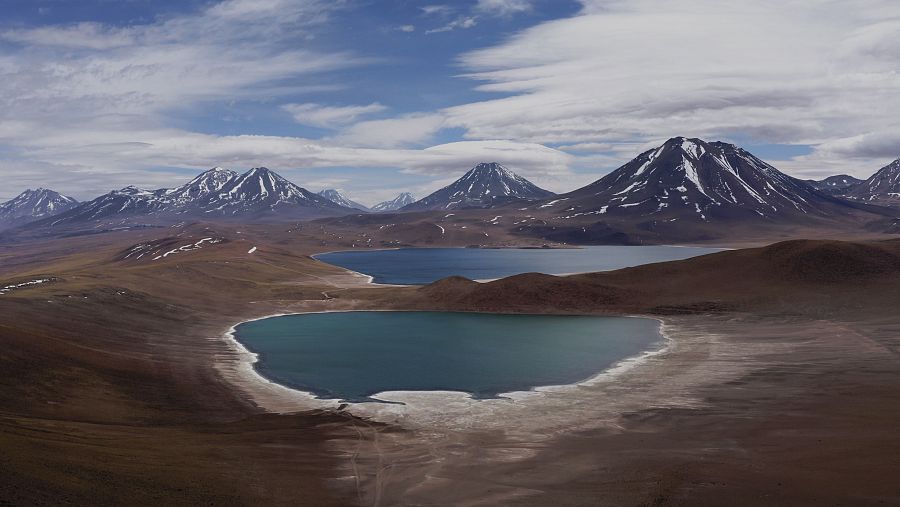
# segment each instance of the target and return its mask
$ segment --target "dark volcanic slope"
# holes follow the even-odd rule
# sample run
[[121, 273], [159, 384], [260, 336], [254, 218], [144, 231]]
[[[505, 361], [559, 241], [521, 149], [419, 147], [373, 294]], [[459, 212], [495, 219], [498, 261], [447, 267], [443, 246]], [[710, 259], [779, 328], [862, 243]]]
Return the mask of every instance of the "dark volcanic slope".
[[449, 186], [443, 188], [416, 202], [402, 208], [403, 211], [444, 210], [467, 208], [484, 208], [521, 199], [544, 199], [556, 194], [538, 187], [526, 179], [519, 176], [496, 162], [479, 164]]
[[889, 200], [900, 201], [900, 158], [890, 164], [882, 168], [868, 179], [857, 186], [848, 194], [855, 199], [867, 201]]
[[0, 205], [0, 228], [11, 227], [58, 214], [77, 206], [78, 202], [73, 198], [58, 193], [52, 190], [41, 188], [34, 190], [28, 189], [16, 197]]
[[806, 180], [811, 186], [821, 192], [833, 195], [845, 195], [864, 181], [849, 175], [842, 174], [828, 177], [821, 180]]
[[807, 183], [784, 174], [745, 150], [731, 144], [676, 137], [655, 149], [646, 151], [628, 163], [592, 184], [564, 195], [559, 200], [542, 205], [552, 208], [556, 214], [567, 217], [594, 215], [617, 217], [648, 217], [658, 221], [684, 221], [705, 222], [729, 220], [776, 220], [783, 222], [814, 216], [835, 216], [850, 212], [852, 205], [817, 191]]
[[832, 318], [840, 314], [854, 318], [891, 309], [900, 294], [900, 240], [861, 242], [794, 240], [759, 248], [720, 252], [690, 259], [642, 266], [609, 272], [561, 277], [534, 273], [515, 276], [487, 283], [477, 283], [458, 277], [448, 278], [418, 289], [432, 307], [451, 310], [510, 311], [560, 311], [579, 312], [606, 309], [612, 311], [663, 314], [714, 313], [728, 311], [774, 312]]

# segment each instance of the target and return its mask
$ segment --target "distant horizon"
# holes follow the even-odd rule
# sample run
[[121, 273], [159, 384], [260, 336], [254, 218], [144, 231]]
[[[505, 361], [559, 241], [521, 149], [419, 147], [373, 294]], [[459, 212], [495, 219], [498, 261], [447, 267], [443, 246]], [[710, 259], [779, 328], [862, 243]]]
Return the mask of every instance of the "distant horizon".
[[497, 160], [545, 189], [558, 192], [586, 185], [675, 133], [739, 144], [791, 176], [812, 180], [843, 173], [863, 179], [900, 155], [897, 55], [900, 50], [894, 27], [900, 18], [891, 0], [872, 0], [732, 3], [696, 0], [673, 4], [648, 0], [468, 0], [453, 3], [298, 0], [86, 1], [71, 5], [52, 0], [14, 1], [0, 8], [0, 57], [5, 78], [0, 83], [4, 107], [0, 113], [0, 170], [10, 199], [28, 187], [45, 186], [82, 200], [128, 185], [167, 189], [186, 176], [216, 165], [239, 168], [270, 166], [305, 188], [340, 188], [360, 202], [382, 202], [401, 189], [423, 196], [451, 182], [447, 169], [469, 167], [484, 159]]
[[[410, 194], [415, 199], [422, 198], [415, 193], [405, 190], [395, 190], [393, 196], [374, 202], [359, 202], [364, 199], [359, 199], [351, 192], [342, 187], [325, 187], [317, 191], [280, 174], [279, 170], [263, 165], [257, 165], [245, 168], [231, 168], [221, 164], [217, 164], [207, 169], [199, 171], [192, 176], [188, 176], [188, 180], [181, 183], [176, 183], [170, 186], [154, 188], [141, 187], [133, 184], [128, 184], [122, 187], [110, 189], [106, 192], [82, 199], [76, 199], [80, 202], [89, 201], [108, 193], [132, 187], [147, 191], [153, 191], [164, 190], [178, 187], [197, 176], [216, 169], [228, 170], [240, 174], [244, 174], [255, 169], [266, 169], [286, 178], [292, 183], [311, 192], [321, 195], [324, 191], [333, 190], [339, 192], [342, 196], [357, 202], [368, 208], [391, 201], [405, 194]], [[25, 192], [43, 189], [57, 192], [68, 197], [74, 197], [47, 186], [37, 186], [39, 187], [28, 188], [17, 194], [7, 197], [0, 197], [0, 204], [15, 198]], [[485, 160], [459, 172], [459, 177], [478, 166], [484, 164], [497, 164], [507, 168], [518, 174], [515, 170], [511, 169], [501, 162]], [[820, 180], [831, 177], [848, 176], [847, 174], [840, 173], [823, 176]], [[879, 168], [872, 171], [871, 175], [864, 175], [858, 179], [865, 180], [877, 172]], [[582, 187], [577, 187], [555, 193], [564, 194]], [[675, 139], [686, 138], [685, 136], [674, 136], [667, 139], [668, 141]], [[635, 155], [635, 157], [654, 148], [654, 146]], [[710, 143], [719, 141], [708, 141], [701, 139], [699, 140]], [[459, 178], [455, 177], [450, 180], [451, 183]], [[433, 192], [429, 192], [421, 197], [425, 197]], [[592, 183], [597, 180], [592, 180], [587, 183]], [[604, 175], [598, 175], [598, 179]]]

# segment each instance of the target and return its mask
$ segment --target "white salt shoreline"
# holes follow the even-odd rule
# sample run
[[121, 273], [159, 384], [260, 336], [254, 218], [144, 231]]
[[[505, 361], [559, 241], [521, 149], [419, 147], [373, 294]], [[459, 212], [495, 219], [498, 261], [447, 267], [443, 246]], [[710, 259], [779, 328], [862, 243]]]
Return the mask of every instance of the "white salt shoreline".
[[[437, 423], [445, 427], [449, 421], [441, 416], [452, 406], [470, 415], [473, 421], [478, 420], [490, 423], [503, 423], [502, 408], [513, 404], [526, 409], [532, 404], [564, 395], [577, 394], [579, 390], [608, 383], [669, 351], [674, 343], [666, 324], [661, 318], [639, 315], [624, 315], [629, 318], [646, 318], [659, 322], [659, 332], [662, 339], [661, 346], [621, 360], [586, 379], [571, 384], [539, 386], [526, 390], [501, 393], [498, 398], [477, 399], [469, 393], [458, 391], [387, 391], [374, 394], [372, 398], [390, 403], [346, 403], [346, 410], [355, 415], [370, 418], [377, 421], [419, 427], [429, 427]], [[225, 379], [240, 390], [254, 404], [267, 412], [286, 413], [320, 409], [337, 409], [342, 403], [338, 400], [317, 398], [314, 394], [282, 385], [265, 378], [254, 368], [259, 358], [236, 339], [235, 330], [238, 325], [280, 316], [325, 313], [344, 313], [366, 311], [405, 311], [401, 310], [325, 310], [321, 311], [278, 313], [242, 321], [232, 326], [222, 335], [234, 355], [217, 358], [216, 367]]]

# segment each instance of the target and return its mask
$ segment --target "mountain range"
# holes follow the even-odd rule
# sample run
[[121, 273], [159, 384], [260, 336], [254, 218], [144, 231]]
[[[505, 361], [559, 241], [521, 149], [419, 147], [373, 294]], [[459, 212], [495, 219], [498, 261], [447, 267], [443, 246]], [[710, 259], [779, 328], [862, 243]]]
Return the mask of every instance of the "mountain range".
[[148, 190], [130, 186], [82, 203], [47, 189], [30, 190], [0, 206], [0, 228], [48, 228], [116, 226], [194, 220], [296, 220], [353, 215], [361, 212], [474, 210], [495, 209], [516, 225], [519, 232], [544, 235], [548, 229], [558, 236], [568, 229], [587, 235], [596, 230], [606, 234], [626, 226], [633, 230], [656, 231], [693, 224], [737, 223], [795, 225], [825, 220], [852, 220], [881, 231], [881, 223], [897, 219], [897, 212], [883, 205], [900, 204], [900, 158], [863, 182], [844, 174], [817, 181], [805, 181], [787, 175], [740, 147], [722, 142], [708, 142], [695, 138], [675, 137], [637, 157], [587, 186], [559, 195], [541, 188], [498, 163], [480, 163], [452, 183], [417, 201], [408, 192], [368, 209], [332, 188], [316, 194], [296, 185], [263, 166], [241, 174], [219, 167], [203, 172], [184, 185], [169, 189]]
[[116, 190], [51, 217], [35, 222], [37, 226], [61, 226], [126, 218], [149, 219], [226, 219], [237, 218], [264, 219], [268, 217], [280, 217], [290, 219], [338, 215], [353, 211], [296, 185], [265, 167], [254, 168], [243, 174], [217, 167], [199, 175], [184, 185], [170, 189], [146, 190], [131, 186]]

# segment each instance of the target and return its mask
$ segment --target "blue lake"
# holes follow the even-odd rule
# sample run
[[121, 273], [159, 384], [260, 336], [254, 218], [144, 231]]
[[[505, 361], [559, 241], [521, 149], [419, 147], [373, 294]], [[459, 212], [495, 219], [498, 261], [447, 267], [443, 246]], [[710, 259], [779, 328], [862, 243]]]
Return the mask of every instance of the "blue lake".
[[623, 359], [637, 355], [662, 343], [658, 322], [650, 319], [618, 317], [479, 314], [442, 312], [345, 312], [281, 316], [245, 323], [236, 327], [235, 336], [245, 347], [258, 354], [257, 371], [274, 382], [314, 393], [320, 397], [365, 402], [371, 395], [384, 391], [426, 391], [441, 390], [467, 392], [478, 398], [496, 397], [499, 393], [524, 390], [539, 386], [569, 384], [592, 377]]
[[476, 280], [495, 279], [522, 273], [535, 272], [550, 274], [561, 274], [605, 271], [651, 263], [683, 259], [721, 251], [714, 248], [658, 246], [588, 246], [574, 249], [485, 249], [463, 248], [410, 248], [390, 250], [359, 250], [334, 252], [315, 255], [318, 260], [372, 276], [376, 283], [415, 285], [427, 284], [448, 276], [457, 275]]

